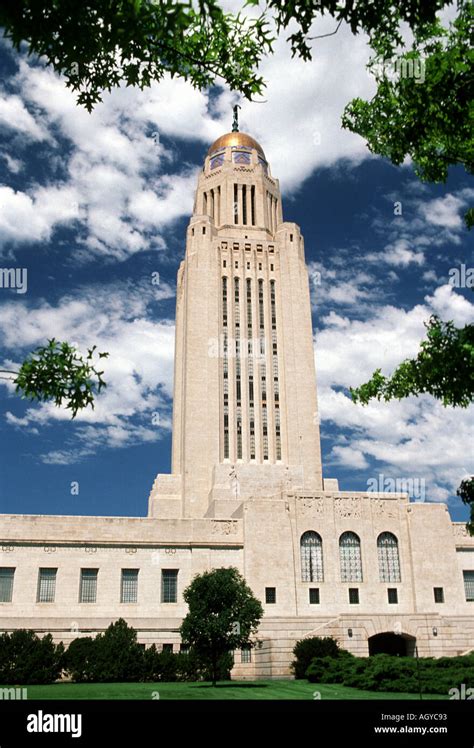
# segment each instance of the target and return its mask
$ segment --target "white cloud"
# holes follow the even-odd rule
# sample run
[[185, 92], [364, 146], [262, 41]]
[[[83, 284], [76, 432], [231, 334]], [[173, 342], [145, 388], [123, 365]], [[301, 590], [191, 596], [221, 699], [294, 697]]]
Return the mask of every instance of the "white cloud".
[[47, 136], [41, 125], [37, 123], [35, 119], [27, 109], [24, 103], [20, 97], [16, 95], [8, 96], [4, 95], [0, 95], [0, 124], [8, 128], [19, 132], [37, 141], [45, 140]]
[[430, 223], [434, 225], [456, 230], [461, 228], [463, 224], [461, 213], [462, 209], [465, 205], [465, 201], [451, 194], [447, 194], [446, 196], [428, 201], [420, 206], [425, 219]]
[[405, 267], [412, 263], [420, 265], [424, 264], [424, 256], [423, 252], [416, 251], [410, 248], [408, 242], [403, 239], [399, 239], [394, 243], [386, 247], [383, 254], [383, 260], [391, 265]]
[[[324, 327], [316, 336], [315, 356], [318, 379], [318, 389], [323, 435], [325, 423], [333, 423], [338, 429], [337, 443], [331, 451], [330, 463], [358, 469], [375, 459], [386, 474], [405, 478], [420, 477], [425, 479], [428, 500], [444, 500], [453, 493], [472, 462], [473, 453], [470, 446], [473, 442], [472, 409], [446, 408], [429, 396], [386, 402], [371, 401], [368, 406], [355, 405], [341, 388], [355, 387], [368, 380], [375, 369], [380, 367], [388, 375], [404, 359], [416, 355], [420, 341], [426, 333], [423, 323], [434, 312], [446, 319], [453, 319], [458, 326], [474, 321], [474, 305], [446, 284], [425, 299], [425, 303], [417, 305], [408, 311], [390, 306], [380, 306], [365, 320], [354, 320], [332, 313], [322, 320]], [[341, 434], [348, 434], [345, 445], [340, 446]]]
[[[170, 427], [170, 399], [172, 395], [174, 344], [174, 324], [166, 319], [154, 322], [147, 317], [148, 304], [155, 300], [171, 298], [175, 292], [164, 283], [155, 289], [151, 284], [132, 287], [127, 284], [107, 287], [98, 285], [83, 289], [80, 296], [65, 297], [55, 306], [43, 303], [34, 308], [28, 308], [25, 303], [8, 303], [3, 305], [0, 317], [0, 339], [5, 348], [30, 350], [52, 337], [73, 342], [84, 352], [94, 342], [100, 351], [108, 351], [111, 357], [99, 360], [108, 387], [96, 398], [95, 409], [80, 410], [74, 420], [72, 446], [57, 455], [44, 455], [44, 461], [72, 460], [75, 452], [80, 456], [86, 439], [87, 449], [95, 446], [115, 448], [160, 438]], [[49, 402], [29, 407], [21, 417], [15, 414], [16, 397], [6, 415], [7, 422], [16, 427], [43, 427], [59, 421], [70, 421], [70, 412]], [[98, 311], [91, 316], [91, 308]], [[155, 424], [157, 413], [159, 424]]]
[[0, 153], [0, 157], [4, 159], [7, 165], [8, 170], [13, 174], [17, 174], [22, 170], [24, 166], [23, 162], [19, 159], [13, 157], [5, 152]]
[[335, 445], [332, 449], [331, 452], [335, 459], [336, 465], [339, 461], [340, 464], [357, 469], [366, 469], [370, 466], [368, 462], [361, 451], [352, 447], [348, 447]]
[[49, 239], [55, 226], [61, 224], [68, 223], [78, 217], [78, 208], [76, 200], [76, 193], [70, 187], [51, 187], [47, 188], [39, 187], [30, 194], [14, 190], [5, 186], [0, 186], [0, 243], [11, 241], [16, 242], [27, 241], [34, 242], [45, 241]]

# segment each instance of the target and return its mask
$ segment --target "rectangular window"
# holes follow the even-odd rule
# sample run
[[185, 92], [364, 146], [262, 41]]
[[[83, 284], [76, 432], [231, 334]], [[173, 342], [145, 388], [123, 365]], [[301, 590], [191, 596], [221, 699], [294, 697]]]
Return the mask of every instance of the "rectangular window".
[[37, 602], [44, 603], [52, 603], [55, 599], [55, 593], [57, 568], [39, 568], [37, 598]]
[[9, 567], [0, 567], [0, 602], [12, 602], [14, 576], [15, 568]]
[[173, 643], [164, 643], [162, 647], [162, 651], [164, 652], [168, 652], [173, 653]]
[[398, 602], [398, 590], [395, 588], [388, 588], [388, 603], [391, 604], [397, 604]]
[[121, 586], [121, 603], [137, 603], [138, 591], [138, 569], [122, 569]]
[[241, 649], [241, 662], [244, 663], [250, 663], [251, 661], [251, 648], [249, 647], [245, 647]]
[[464, 582], [466, 601], [470, 602], [474, 602], [474, 571], [468, 571], [463, 571]]
[[274, 587], [266, 587], [265, 590], [265, 598], [266, 604], [275, 604], [276, 602], [276, 588]]
[[161, 601], [163, 603], [177, 603], [177, 584], [178, 570], [170, 569], [162, 569], [162, 578]]
[[179, 650], [181, 654], [189, 654], [189, 646], [182, 643], [180, 644], [180, 648]]
[[312, 604], [319, 604], [320, 602], [320, 592], [319, 588], [310, 588], [309, 591], [309, 603]]
[[352, 604], [359, 604], [359, 589], [357, 588], [349, 588], [349, 603]]
[[79, 601], [82, 603], [96, 603], [97, 587], [98, 569], [81, 569], [80, 588], [80, 596]]
[[433, 588], [434, 595], [434, 599], [435, 603], [444, 603], [444, 589], [441, 587], [437, 587]]

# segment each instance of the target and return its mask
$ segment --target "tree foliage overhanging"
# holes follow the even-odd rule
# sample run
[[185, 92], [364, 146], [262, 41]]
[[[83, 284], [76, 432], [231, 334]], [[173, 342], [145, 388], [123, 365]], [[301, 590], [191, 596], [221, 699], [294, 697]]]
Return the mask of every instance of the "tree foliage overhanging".
[[224, 12], [215, 0], [205, 0], [198, 3], [143, 0], [56, 0], [50, 3], [43, 0], [4, 0], [0, 8], [0, 26], [4, 27], [6, 36], [18, 50], [23, 41], [28, 42], [28, 51], [41, 57], [66, 79], [66, 85], [78, 93], [78, 102], [90, 111], [101, 98], [101, 94], [121, 84], [143, 88], [169, 74], [183, 78], [199, 89], [207, 88], [219, 77], [233, 90], [238, 90], [248, 99], [263, 89], [263, 79], [255, 72], [262, 57], [270, 48], [272, 39], [264, 16], [252, 19]]
[[427, 330], [427, 338], [421, 342], [419, 352], [415, 358], [406, 360], [399, 365], [390, 377], [384, 376], [378, 368], [370, 380], [357, 388], [350, 388], [353, 401], [366, 405], [372, 398], [387, 400], [400, 399], [413, 395], [428, 393], [446, 405], [466, 407], [474, 400], [474, 325], [467, 325], [462, 328], [456, 328], [452, 322], [444, 322], [433, 314], [426, 326]]
[[96, 346], [89, 348], [86, 357], [82, 356], [76, 348], [67, 342], [60, 342], [53, 338], [44, 346], [39, 346], [24, 360], [18, 372], [1, 370], [9, 376], [2, 376], [3, 379], [10, 379], [16, 386], [16, 391], [27, 399], [39, 402], [53, 400], [56, 406], [61, 406], [64, 402], [66, 408], [71, 410], [73, 419], [78, 411], [88, 406], [94, 407], [94, 399], [107, 385], [102, 376], [105, 372], [97, 370], [93, 362], [94, 355], [98, 355], [99, 359], [109, 357], [107, 352], [95, 354]]

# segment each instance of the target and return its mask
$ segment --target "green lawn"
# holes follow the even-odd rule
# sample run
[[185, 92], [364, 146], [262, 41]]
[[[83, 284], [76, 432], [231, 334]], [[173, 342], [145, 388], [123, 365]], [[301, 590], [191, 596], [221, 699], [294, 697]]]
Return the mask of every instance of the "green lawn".
[[[314, 693], [319, 692], [322, 699], [362, 699], [366, 700], [387, 699], [418, 699], [418, 694], [375, 692], [364, 691], [340, 685], [318, 685], [302, 681], [268, 681], [247, 682], [237, 681], [219, 683], [216, 688], [208, 683], [199, 682], [157, 683], [105, 683], [85, 684], [63, 683], [41, 686], [28, 686], [28, 699], [128, 699], [147, 700], [157, 698], [169, 700], [232, 699], [250, 699], [277, 700], [281, 699], [306, 700], [315, 698]], [[423, 699], [447, 699], [442, 695], [431, 695], [423, 694]]]

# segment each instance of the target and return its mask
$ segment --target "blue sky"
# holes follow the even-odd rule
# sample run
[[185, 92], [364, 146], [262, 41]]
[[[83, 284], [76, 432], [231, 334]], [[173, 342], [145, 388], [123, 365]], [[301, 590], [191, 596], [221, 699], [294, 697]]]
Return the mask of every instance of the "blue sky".
[[[148, 494], [157, 473], [170, 471], [175, 284], [198, 173], [210, 142], [230, 129], [233, 96], [223, 88], [199, 93], [180, 80], [167, 80], [143, 92], [123, 88], [105, 96], [91, 115], [76, 106], [74, 96], [54, 72], [14, 52], [2, 41], [0, 55], [0, 266], [28, 269], [27, 293], [0, 288], [0, 353], [3, 369], [18, 365], [29, 351], [52, 337], [76, 343], [83, 350], [94, 343], [111, 354], [105, 365], [108, 388], [93, 410], [82, 411], [72, 423], [68, 413], [49, 404], [33, 405], [19, 399], [8, 384], [2, 382], [0, 421], [1, 444], [0, 505], [1, 512], [145, 516]], [[362, 408], [351, 403], [347, 387], [366, 381], [378, 365], [388, 374], [405, 357], [415, 355], [426, 321], [433, 312], [460, 325], [474, 320], [471, 291], [449, 284], [449, 269], [472, 264], [472, 239], [463, 226], [462, 214], [474, 196], [472, 183], [461, 167], [452, 171], [447, 185], [421, 185], [409, 164], [397, 168], [369, 154], [362, 139], [340, 129], [342, 108], [354, 96], [370, 97], [375, 85], [365, 70], [368, 53], [365, 38], [342, 32], [318, 47], [312, 64], [291, 59], [283, 40], [261, 69], [269, 84], [263, 103], [242, 102], [241, 127], [259, 140], [282, 187], [284, 218], [302, 226], [310, 275], [325, 477], [338, 477], [343, 490], [366, 490], [369, 482], [389, 478], [424, 482], [426, 501], [446, 501], [454, 519], [462, 520], [468, 515], [455, 496], [455, 488], [472, 468], [472, 410], [444, 408], [428, 396]], [[70, 489], [74, 481], [79, 483], [79, 495]], [[151, 282], [158, 271], [160, 284]]]

